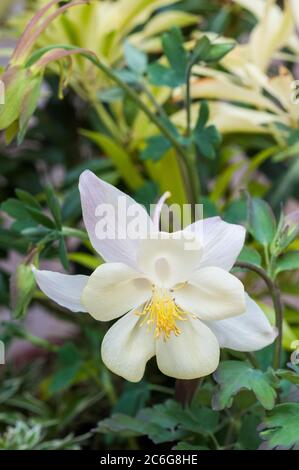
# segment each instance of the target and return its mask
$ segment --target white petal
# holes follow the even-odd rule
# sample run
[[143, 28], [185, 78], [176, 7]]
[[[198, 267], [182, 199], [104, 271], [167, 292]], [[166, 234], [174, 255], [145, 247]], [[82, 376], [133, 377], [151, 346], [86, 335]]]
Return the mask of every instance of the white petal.
[[151, 297], [151, 284], [145, 279], [141, 278], [140, 274], [131, 268], [121, 263], [107, 263], [99, 266], [90, 276], [82, 294], [82, 302], [88, 312], [96, 319], [102, 321], [106, 321], [114, 319], [126, 313], [130, 310], [139, 306]]
[[170, 287], [180, 282], [188, 280], [200, 263], [201, 255], [201, 245], [194, 234], [189, 233], [185, 239], [182, 232], [168, 233], [164, 232], [156, 233], [157, 239], [152, 238], [145, 240], [141, 240], [140, 249], [138, 253], [138, 266], [152, 281], [155, 284], [162, 287]]
[[106, 366], [114, 373], [132, 382], [137, 382], [142, 379], [147, 361], [155, 355], [154, 338], [152, 333], [147, 331], [145, 326], [140, 327], [140, 318], [132, 312], [129, 313], [116, 322], [108, 331], [103, 340], [101, 348], [102, 359]]
[[[136, 267], [136, 254], [139, 244], [139, 238], [155, 228], [145, 209], [131, 198], [113, 186], [96, 177], [91, 171], [87, 170], [80, 175], [79, 187], [84, 221], [91, 242], [96, 251], [102, 256], [105, 261], [112, 262], [122, 262], [132, 267]], [[134, 219], [140, 230], [139, 233], [133, 221]]]
[[243, 226], [228, 223], [223, 221], [219, 216], [197, 221], [186, 228], [185, 230], [195, 232], [203, 246], [203, 252], [200, 267], [211, 266], [216, 266], [224, 269], [228, 271], [232, 268], [244, 244], [246, 232]]
[[244, 286], [238, 278], [220, 268], [214, 267], [207, 267], [196, 271], [188, 283], [174, 291], [176, 303], [181, 306], [184, 310], [196, 315], [203, 320], [218, 320], [233, 316], [243, 314], [246, 308], [245, 301]]
[[277, 335], [276, 329], [272, 327], [260, 307], [246, 294], [246, 304], [247, 308], [245, 313], [237, 317], [214, 322], [205, 322], [217, 337], [221, 347], [223, 347], [239, 351], [256, 351], [265, 347], [273, 342]]
[[33, 267], [32, 269], [37, 283], [41, 290], [51, 299], [60, 305], [67, 308], [72, 311], [77, 312], [87, 312], [81, 301], [82, 292], [88, 280], [88, 276], [80, 275], [70, 275], [44, 270], [38, 270]]
[[165, 341], [162, 337], [157, 340], [156, 349], [157, 363], [159, 368], [164, 374], [177, 379], [194, 379], [208, 375], [215, 371], [218, 366], [219, 360], [219, 345], [217, 339], [210, 329], [198, 319], [191, 319], [186, 321], [178, 322], [178, 325], [182, 333], [178, 336], [173, 335]]

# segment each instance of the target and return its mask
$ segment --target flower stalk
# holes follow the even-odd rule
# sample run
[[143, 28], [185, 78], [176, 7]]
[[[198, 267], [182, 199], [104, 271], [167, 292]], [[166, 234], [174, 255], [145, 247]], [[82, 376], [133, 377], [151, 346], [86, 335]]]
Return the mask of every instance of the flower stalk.
[[269, 290], [272, 300], [275, 313], [275, 322], [278, 333], [275, 343], [275, 346], [273, 362], [273, 369], [279, 369], [281, 365], [282, 340], [283, 332], [283, 305], [279, 288], [276, 283], [268, 275], [265, 270], [257, 266], [247, 262], [237, 262], [234, 266], [243, 269], [251, 270], [261, 277], [267, 286]]

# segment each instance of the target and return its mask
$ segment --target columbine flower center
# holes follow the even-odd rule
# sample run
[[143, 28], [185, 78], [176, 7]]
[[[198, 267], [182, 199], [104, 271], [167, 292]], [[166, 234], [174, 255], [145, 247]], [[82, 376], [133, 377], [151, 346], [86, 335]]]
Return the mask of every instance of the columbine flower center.
[[142, 311], [135, 311], [136, 314], [144, 318], [140, 326], [147, 325], [149, 330], [150, 331], [154, 330], [154, 337], [158, 338], [162, 335], [165, 340], [169, 339], [173, 332], [177, 337], [181, 333], [181, 329], [177, 325], [177, 321], [185, 321], [188, 314], [189, 313], [183, 310], [176, 304], [174, 296], [174, 290], [170, 289], [160, 288], [153, 286], [151, 299], [145, 304]]

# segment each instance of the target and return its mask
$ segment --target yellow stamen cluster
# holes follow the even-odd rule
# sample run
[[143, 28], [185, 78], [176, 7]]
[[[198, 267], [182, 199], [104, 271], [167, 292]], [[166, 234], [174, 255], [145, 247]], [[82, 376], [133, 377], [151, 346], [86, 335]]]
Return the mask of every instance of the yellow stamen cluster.
[[145, 323], [148, 327], [149, 331], [154, 329], [154, 337], [159, 338], [162, 334], [165, 340], [169, 339], [173, 332], [176, 336], [180, 335], [181, 331], [176, 322], [179, 321], [185, 321], [188, 314], [177, 305], [170, 290], [162, 288], [158, 288], [154, 286], [152, 292], [152, 297], [144, 306], [142, 311], [135, 311], [135, 314], [145, 318], [144, 319], [139, 326], [143, 326]]

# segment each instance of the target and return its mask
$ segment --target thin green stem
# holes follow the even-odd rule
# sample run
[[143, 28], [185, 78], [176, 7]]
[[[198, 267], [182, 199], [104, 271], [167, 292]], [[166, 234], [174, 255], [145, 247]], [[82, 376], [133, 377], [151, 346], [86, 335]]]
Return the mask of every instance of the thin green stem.
[[164, 119], [167, 120], [168, 118], [168, 116], [163, 107], [158, 102], [155, 97], [146, 85], [145, 83], [139, 83], [138, 85], [140, 89], [147, 97], [150, 102], [154, 107], [159, 115]]
[[246, 352], [246, 356], [248, 360], [254, 368], [259, 369], [259, 364], [256, 359], [254, 355], [250, 352]]
[[53, 344], [47, 340], [45, 339], [32, 334], [32, 333], [18, 325], [14, 324], [9, 324], [9, 328], [10, 332], [13, 332], [15, 336], [24, 340], [39, 348], [52, 352], [56, 353], [59, 351], [60, 347], [57, 345]]
[[174, 394], [174, 390], [171, 388], [165, 386], [154, 384], [149, 384], [148, 387], [149, 390], [162, 393], [173, 396]]
[[250, 263], [244, 262], [236, 262], [235, 266], [243, 269], [247, 269], [252, 271], [259, 275], [264, 281], [268, 288], [271, 295], [275, 313], [276, 325], [278, 335], [276, 339], [275, 346], [273, 364], [273, 368], [276, 369], [280, 368], [281, 360], [282, 345], [283, 325], [283, 306], [281, 298], [280, 291], [277, 285], [270, 277], [263, 268], [257, 266]]
[[87, 233], [81, 230], [69, 227], [65, 227], [65, 225], [62, 229], [62, 234], [65, 236], [76, 238], [77, 238], [83, 241], [89, 241], [89, 239]]
[[186, 75], [186, 95], [185, 99], [186, 115], [186, 133], [187, 137], [189, 137], [191, 133], [191, 99], [190, 84], [191, 72], [192, 68], [188, 67]]

